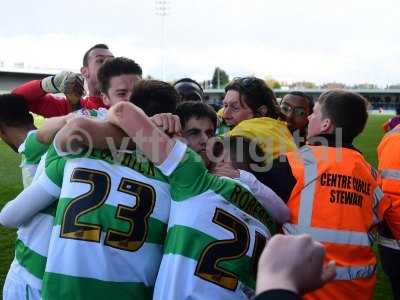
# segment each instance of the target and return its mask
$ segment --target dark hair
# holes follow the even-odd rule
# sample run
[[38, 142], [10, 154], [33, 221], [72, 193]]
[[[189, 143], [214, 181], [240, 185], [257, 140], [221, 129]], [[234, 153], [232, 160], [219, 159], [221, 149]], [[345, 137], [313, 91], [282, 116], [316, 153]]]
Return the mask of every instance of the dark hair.
[[214, 127], [214, 131], [217, 127], [217, 115], [215, 111], [214, 111], [212, 107], [202, 102], [194, 101], [188, 101], [179, 104], [176, 109], [175, 114], [179, 116], [182, 126], [185, 127], [187, 122], [194, 117], [198, 119], [203, 118], [208, 118], [212, 123]]
[[181, 101], [202, 101], [204, 96], [204, 92], [200, 84], [194, 80], [186, 77], [179, 80], [174, 83], [173, 85], [180, 95], [181, 97]]
[[83, 58], [83, 66], [88, 66], [88, 63], [90, 52], [95, 49], [105, 49], [109, 50], [109, 47], [105, 44], [96, 44], [86, 51]]
[[264, 166], [265, 162], [265, 155], [259, 145], [255, 141], [242, 136], [225, 136], [218, 141], [214, 143], [213, 148], [213, 153], [214, 157], [219, 157], [223, 154], [223, 150], [227, 148], [229, 149], [230, 160], [234, 168], [249, 171], [251, 171], [251, 165], [255, 165], [259, 167]]
[[290, 95], [304, 98], [307, 101], [309, 109], [309, 113], [311, 114], [313, 110], [314, 105], [314, 101], [312, 96], [306, 94], [306, 93], [299, 91], [292, 91], [287, 94], [284, 96]]
[[142, 80], [135, 84], [135, 87], [129, 101], [141, 108], [148, 116], [152, 116], [156, 114], [163, 113], [174, 113], [178, 102], [179, 96], [176, 90], [168, 83], [162, 81], [156, 80]]
[[240, 101], [244, 101], [254, 114], [254, 115], [258, 115], [257, 111], [261, 106], [265, 105], [267, 108], [267, 114], [264, 116], [276, 119], [279, 117], [279, 108], [277, 103], [276, 98], [273, 92], [266, 84], [263, 80], [255, 77], [243, 77], [241, 78], [236, 78], [228, 84], [225, 88], [225, 92], [232, 90], [239, 92], [240, 96]]
[[11, 126], [15, 127], [32, 125], [34, 121], [32, 116], [29, 112], [27, 104], [25, 99], [23, 96], [14, 94], [2, 94], [0, 97], [0, 124], [3, 124], [7, 126]]
[[132, 74], [142, 76], [142, 70], [140, 66], [133, 60], [123, 57], [116, 57], [112, 58], [106, 60], [100, 68], [99, 68], [97, 76], [99, 90], [106, 95], [110, 85], [110, 79], [113, 77], [128, 74]]
[[367, 105], [367, 101], [364, 97], [357, 93], [341, 90], [330, 90], [320, 95], [318, 102], [321, 106], [321, 110], [322, 116], [330, 118], [333, 124], [337, 128], [342, 128], [343, 142], [352, 142], [354, 138], [362, 132], [364, 128], [368, 118]]

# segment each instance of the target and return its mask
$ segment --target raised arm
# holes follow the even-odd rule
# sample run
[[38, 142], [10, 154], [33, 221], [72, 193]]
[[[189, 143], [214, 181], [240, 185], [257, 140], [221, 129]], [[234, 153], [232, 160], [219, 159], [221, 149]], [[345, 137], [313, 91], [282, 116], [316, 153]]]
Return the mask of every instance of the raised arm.
[[43, 124], [37, 131], [37, 137], [40, 142], [44, 144], [51, 144], [56, 134], [63, 126], [67, 124], [67, 122], [73, 118], [74, 118], [74, 114], [69, 114], [65, 116], [54, 117], [46, 119]]
[[40, 80], [35, 80], [26, 83], [18, 87], [12, 91], [13, 94], [22, 95], [26, 100], [29, 110], [32, 112], [47, 118], [57, 116], [62, 116], [67, 114], [71, 111], [71, 107], [68, 101], [64, 98], [49, 94], [42, 89]]
[[[43, 116], [47, 118], [52, 117], [65, 115], [79, 107], [80, 98], [84, 93], [83, 80], [80, 75], [72, 72], [64, 71], [63, 72], [47, 77], [42, 80], [36, 80], [30, 81], [14, 89], [12, 93], [24, 96], [28, 105], [30, 111]], [[59, 97], [52, 95], [55, 93], [64, 93], [66, 97]]]
[[55, 142], [59, 150], [66, 152], [83, 147], [87, 147], [91, 146], [100, 149], [106, 149], [110, 147], [109, 142], [114, 143], [114, 146], [118, 147], [122, 144], [123, 138], [127, 136], [121, 129], [108, 122], [100, 121], [84, 117], [75, 117], [64, 126], [56, 135]]
[[112, 107], [109, 111], [108, 116], [109, 122], [119, 127], [134, 141], [136, 145], [144, 154], [150, 160], [157, 165], [162, 164], [167, 158], [173, 149], [176, 142], [159, 129], [141, 109], [133, 104], [128, 102], [120, 102]]

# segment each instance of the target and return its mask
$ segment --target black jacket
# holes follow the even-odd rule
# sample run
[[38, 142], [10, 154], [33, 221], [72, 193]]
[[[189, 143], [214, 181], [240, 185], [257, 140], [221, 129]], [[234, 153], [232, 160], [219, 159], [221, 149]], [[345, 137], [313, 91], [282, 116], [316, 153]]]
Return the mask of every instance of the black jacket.
[[299, 300], [300, 296], [291, 291], [279, 289], [275, 289], [277, 290], [272, 290], [266, 291], [256, 296], [253, 300]]
[[[282, 155], [272, 161], [272, 166], [269, 171], [263, 172], [255, 172], [254, 174], [257, 178], [261, 182], [269, 187], [279, 196], [287, 203], [289, 199], [293, 189], [296, 183], [296, 179], [293, 175], [292, 171], [287, 159], [286, 155]], [[321, 138], [325, 139], [328, 143], [328, 147], [342, 147], [352, 149], [361, 152], [353, 146], [351, 142], [343, 142], [337, 145], [335, 136], [331, 134], [324, 134], [314, 137], [309, 143], [309, 145], [316, 146], [321, 145]]]

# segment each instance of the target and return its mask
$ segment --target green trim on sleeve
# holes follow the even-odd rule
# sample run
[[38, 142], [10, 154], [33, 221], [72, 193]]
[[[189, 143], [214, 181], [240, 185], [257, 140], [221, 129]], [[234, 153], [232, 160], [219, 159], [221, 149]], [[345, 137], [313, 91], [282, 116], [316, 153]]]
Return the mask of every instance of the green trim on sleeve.
[[22, 153], [24, 156], [25, 160], [24, 162], [28, 164], [38, 164], [42, 155], [48, 150], [49, 146], [48, 144], [44, 144], [39, 141], [37, 137], [37, 132], [35, 131], [28, 135], [25, 141], [25, 145], [24, 149]]
[[181, 161], [176, 168], [171, 174], [168, 178], [169, 182], [171, 186], [171, 195], [175, 201], [181, 201], [192, 197], [200, 194], [208, 190], [213, 180], [213, 176], [209, 173], [205, 166], [203, 161], [200, 156], [191, 149], [187, 149], [185, 154]]
[[59, 187], [61, 188], [63, 180], [64, 168], [65, 168], [66, 160], [65, 158], [58, 155], [53, 145], [51, 145], [47, 153], [45, 165], [45, 172], [48, 178], [55, 184]]
[[276, 226], [272, 219], [262, 205], [245, 187], [235, 180], [226, 178], [221, 178], [209, 173], [199, 155], [188, 148], [186, 154], [178, 166], [168, 178], [170, 182], [172, 200], [177, 202], [184, 201], [208, 191], [212, 191], [231, 203], [243, 211], [254, 217], [266, 226], [272, 233], [276, 233]]

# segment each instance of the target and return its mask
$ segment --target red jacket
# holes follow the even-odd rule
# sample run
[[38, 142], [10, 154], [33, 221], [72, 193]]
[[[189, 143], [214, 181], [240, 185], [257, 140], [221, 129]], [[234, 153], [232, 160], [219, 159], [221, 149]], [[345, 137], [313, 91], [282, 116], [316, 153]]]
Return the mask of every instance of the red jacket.
[[[49, 117], [60, 116], [65, 115], [72, 111], [69, 103], [65, 97], [60, 97], [44, 92], [41, 87], [41, 80], [34, 80], [26, 83], [18, 87], [12, 91], [12, 93], [24, 96], [27, 102], [29, 110], [34, 113], [42, 116], [47, 118]], [[88, 96], [81, 99], [80, 103], [83, 108], [92, 109], [97, 109], [101, 107], [108, 108], [103, 102], [100, 96]]]

